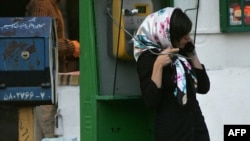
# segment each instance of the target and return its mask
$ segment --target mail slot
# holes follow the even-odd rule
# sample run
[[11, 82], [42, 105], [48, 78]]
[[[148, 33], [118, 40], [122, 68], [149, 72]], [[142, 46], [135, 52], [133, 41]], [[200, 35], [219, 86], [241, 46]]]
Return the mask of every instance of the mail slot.
[[57, 84], [57, 72], [58, 68], [57, 57], [57, 40], [55, 24], [55, 19], [48, 17], [7, 17], [5, 18], [0, 18], [0, 89], [0, 103], [27, 104], [51, 104], [55, 103], [56, 99], [55, 99]]

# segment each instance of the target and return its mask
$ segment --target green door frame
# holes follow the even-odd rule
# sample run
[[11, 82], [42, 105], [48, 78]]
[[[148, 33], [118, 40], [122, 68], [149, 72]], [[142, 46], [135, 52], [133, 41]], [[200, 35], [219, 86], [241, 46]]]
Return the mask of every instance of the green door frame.
[[96, 141], [97, 137], [96, 133], [97, 133], [96, 123], [97, 119], [96, 108], [96, 102], [95, 98], [98, 93], [97, 64], [96, 53], [95, 34], [95, 30], [94, 26], [95, 24], [94, 17], [93, 0], [79, 0], [79, 7], [80, 35], [81, 50], [80, 65], [80, 141]]

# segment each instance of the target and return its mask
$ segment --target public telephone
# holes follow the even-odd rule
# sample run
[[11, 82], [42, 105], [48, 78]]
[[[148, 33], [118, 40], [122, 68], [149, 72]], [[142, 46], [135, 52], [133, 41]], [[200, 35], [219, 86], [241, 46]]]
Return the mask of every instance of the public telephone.
[[112, 50], [113, 56], [117, 57], [118, 59], [125, 60], [133, 60], [133, 45], [132, 40], [131, 40], [133, 36], [146, 16], [153, 12], [153, 4], [151, 0], [113, 0], [112, 7], [112, 14], [113, 18], [112, 31], [113, 35], [112, 36], [113, 41], [112, 46], [113, 46]]

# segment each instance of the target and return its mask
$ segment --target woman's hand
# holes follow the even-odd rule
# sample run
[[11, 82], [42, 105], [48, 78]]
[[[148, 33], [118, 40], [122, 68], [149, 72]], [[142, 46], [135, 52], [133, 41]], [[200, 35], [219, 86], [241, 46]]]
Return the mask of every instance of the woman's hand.
[[162, 67], [166, 66], [172, 62], [172, 58], [173, 54], [175, 54], [179, 52], [179, 48], [169, 48], [171, 47], [164, 49], [161, 53], [161, 55], [158, 55], [157, 60], [156, 58], [155, 65], [156, 65], [160, 67]]
[[172, 55], [178, 52], [179, 50], [179, 48], [169, 48], [171, 47], [167, 48], [161, 52], [161, 55], [158, 55], [157, 59], [155, 61], [153, 68], [153, 70], [151, 78], [154, 83], [155, 83], [158, 88], [160, 88], [162, 84], [162, 73], [164, 66], [166, 66], [172, 62]]
[[75, 57], [79, 57], [80, 55], [80, 43], [78, 41], [74, 40], [72, 41], [74, 45], [74, 51], [73, 56]]

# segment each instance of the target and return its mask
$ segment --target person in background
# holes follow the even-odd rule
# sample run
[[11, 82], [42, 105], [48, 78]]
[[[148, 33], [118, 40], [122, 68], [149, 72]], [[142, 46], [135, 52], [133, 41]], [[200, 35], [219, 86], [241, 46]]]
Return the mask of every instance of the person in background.
[[[58, 42], [58, 59], [59, 72], [63, 72], [62, 73], [66, 72], [79, 71], [78, 67], [79, 65], [77, 59], [80, 55], [80, 43], [76, 40], [71, 40], [65, 37], [65, 29], [64, 20], [62, 14], [62, 13], [59, 7], [59, 3], [63, 1], [61, 0], [30, 0], [27, 5], [26, 8], [26, 16], [35, 16], [33, 17], [46, 16], [52, 17], [55, 19], [56, 23]], [[36, 116], [42, 133], [42, 137], [49, 138], [56, 137], [54, 130], [55, 125], [54, 122], [54, 118], [56, 111], [56, 105], [42, 105], [35, 107], [34, 112]]]
[[137, 69], [142, 95], [146, 106], [155, 109], [155, 141], [209, 141], [210, 139], [209, 134], [205, 120], [196, 97], [196, 93], [203, 94], [208, 93], [211, 84], [204, 65], [200, 63], [200, 62], [193, 43], [189, 34], [192, 28], [192, 22], [184, 12], [180, 8], [170, 7], [166, 7], [147, 16], [140, 26], [134, 38], [134, 57], [137, 63]]
[[57, 32], [58, 42], [59, 68], [59, 72], [67, 72], [78, 71], [79, 69], [79, 62], [76, 60], [79, 58], [80, 54], [80, 43], [76, 40], [71, 40], [65, 37], [65, 26], [64, 21], [61, 10], [60, 11], [59, 4], [64, 0], [30, 0], [26, 7], [26, 16], [33, 16], [37, 17], [42, 16], [47, 16], [52, 17], [54, 18], [56, 22]]

